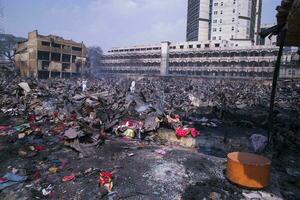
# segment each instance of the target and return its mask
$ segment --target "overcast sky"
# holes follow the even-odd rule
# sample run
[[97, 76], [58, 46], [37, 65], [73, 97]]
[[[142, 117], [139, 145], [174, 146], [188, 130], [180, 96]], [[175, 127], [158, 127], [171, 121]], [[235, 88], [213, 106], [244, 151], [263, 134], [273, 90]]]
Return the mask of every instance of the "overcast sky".
[[[166, 40], [171, 41], [185, 41], [187, 0], [1, 0], [4, 6], [5, 20], [5, 32], [20, 36], [27, 37], [27, 33], [37, 28], [40, 34], [52, 34], [61, 36], [67, 39], [72, 39], [79, 42], [82, 41], [89, 46], [95, 45], [107, 50], [112, 47], [159, 43]], [[262, 23], [275, 23], [275, 7], [280, 4], [280, 0], [263, 0], [263, 12]]]

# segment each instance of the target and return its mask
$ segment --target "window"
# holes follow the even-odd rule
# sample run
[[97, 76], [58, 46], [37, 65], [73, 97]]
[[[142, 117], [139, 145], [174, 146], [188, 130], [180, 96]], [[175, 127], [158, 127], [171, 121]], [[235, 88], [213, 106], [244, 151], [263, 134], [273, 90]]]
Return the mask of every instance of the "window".
[[192, 47], [193, 49], [193, 45], [189, 45], [190, 50]]
[[42, 68], [43, 70], [47, 70], [49, 67], [50, 62], [48, 61], [42, 61]]
[[42, 45], [45, 46], [50, 46], [50, 42], [48, 42], [42, 41]]
[[218, 6], [218, 5], [217, 1], [215, 4], [214, 2], [214, 6]]
[[199, 44], [198, 43], [197, 48], [201, 48], [201, 44]]
[[209, 44], [205, 44], [205, 48], [209, 48]]
[[224, 5], [222, 1], [221, 4], [222, 7]]
[[214, 47], [220, 47], [220, 44], [218, 43], [214, 45], [216, 46]]
[[232, 22], [235, 22], [235, 18], [232, 18]]
[[232, 31], [234, 31], [234, 26], [232, 26]]
[[60, 62], [61, 60], [61, 54], [57, 53], [51, 53], [51, 61], [55, 61]]
[[235, 9], [233, 9], [233, 13], [235, 13]]
[[220, 19], [220, 23], [222, 23], [222, 19]]
[[76, 56], [74, 54], [72, 57], [72, 63], [75, 63], [76, 60]]
[[71, 50], [71, 46], [63, 45], [62, 44], [62, 48], [66, 50]]
[[70, 64], [68, 63], [63, 63], [62, 66], [62, 71], [66, 71], [66, 70], [70, 69]]
[[235, 36], [231, 35], [231, 39], [235, 38], [233, 37]]
[[53, 43], [52, 42], [52, 47], [57, 48], [61, 48], [61, 44]]
[[62, 57], [62, 62], [70, 62], [71, 56], [67, 54], [63, 54]]
[[233, 0], [233, 4], [236, 4], [236, 0]]
[[288, 73], [291, 77], [292, 74], [294, 77], [295, 73], [295, 70], [293, 70], [289, 69], [288, 72]]
[[221, 9], [220, 14], [223, 14], [223, 10], [222, 11]]
[[49, 60], [49, 57], [50, 53], [48, 52], [42, 51], [38, 51], [38, 59], [41, 60]]
[[216, 32], [218, 30], [215, 28], [213, 28], [213, 32]]
[[213, 38], [212, 36], [212, 40], [216, 40], [216, 39], [215, 35]]
[[222, 40], [222, 38], [223, 37], [219, 36], [219, 40]]
[[180, 49], [184, 49], [184, 45], [180, 45]]
[[218, 11], [214, 11], [214, 15], [217, 15], [218, 13]]
[[81, 51], [82, 49], [83, 48], [76, 47], [72, 47], [72, 50], [77, 51]]
[[216, 18], [214, 21], [213, 19], [213, 23], [217, 23], [217, 22]]
[[222, 27], [221, 28], [220, 26], [219, 31], [222, 32]]

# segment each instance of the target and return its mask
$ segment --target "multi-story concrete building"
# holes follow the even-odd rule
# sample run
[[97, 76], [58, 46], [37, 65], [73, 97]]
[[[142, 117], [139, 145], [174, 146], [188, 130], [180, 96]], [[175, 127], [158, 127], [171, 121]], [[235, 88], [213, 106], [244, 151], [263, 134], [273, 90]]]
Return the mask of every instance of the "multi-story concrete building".
[[[157, 45], [139, 46], [124, 48], [114, 48], [103, 56], [103, 66], [99, 68], [100, 73], [142, 74], [149, 75], [189, 75], [205, 77], [222, 77], [245, 78], [271, 78], [273, 73], [274, 66], [277, 58], [278, 47], [274, 46], [261, 46], [239, 47], [229, 47], [226, 42], [220, 44], [219, 41], [196, 42], [187, 42], [177, 43], [163, 42]], [[296, 53], [290, 50], [284, 52], [282, 60], [281, 78], [300, 78], [299, 58]]]
[[[272, 76], [279, 48], [276, 45], [276, 38], [266, 39], [261, 39], [258, 35], [260, 28], [262, 0], [188, 0], [187, 31], [187, 38], [188, 42], [182, 42], [176, 43], [164, 42], [156, 45], [138, 46], [123, 48], [112, 48], [107, 54], [103, 56], [103, 66], [100, 67], [100, 73], [142, 74], [149, 75], [188, 75], [206, 77], [215, 77], [254, 78], [271, 78]], [[290, 49], [285, 51], [282, 57], [282, 66], [280, 74], [281, 78], [300, 78], [300, 68], [299, 57], [295, 51]]]
[[261, 14], [262, 3], [261, 0], [188, 0], [187, 29], [186, 41], [205, 41], [209, 40], [218, 41], [227, 41], [231, 47], [236, 46], [249, 46], [255, 43], [258, 38], [257, 32], [260, 30]]
[[20, 71], [22, 76], [43, 77], [68, 77], [71, 75], [77, 75], [81, 73], [85, 70], [86, 64], [86, 48], [84, 44], [75, 42], [71, 40], [66, 40], [61, 37], [52, 35], [47, 36], [39, 35], [37, 30], [28, 33], [28, 40], [24, 42], [18, 43], [17, 47], [15, 61], [16, 59], [16, 66]]

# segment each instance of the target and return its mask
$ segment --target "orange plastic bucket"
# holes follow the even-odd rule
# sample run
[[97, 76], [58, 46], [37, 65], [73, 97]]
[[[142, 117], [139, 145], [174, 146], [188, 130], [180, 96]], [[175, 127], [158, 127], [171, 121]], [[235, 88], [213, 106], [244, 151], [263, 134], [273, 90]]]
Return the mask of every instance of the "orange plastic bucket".
[[234, 183], [249, 188], [256, 189], [260, 189], [264, 188], [269, 185], [270, 177], [271, 162], [269, 159], [259, 155], [249, 153], [241, 152], [235, 152], [227, 154], [227, 178]]

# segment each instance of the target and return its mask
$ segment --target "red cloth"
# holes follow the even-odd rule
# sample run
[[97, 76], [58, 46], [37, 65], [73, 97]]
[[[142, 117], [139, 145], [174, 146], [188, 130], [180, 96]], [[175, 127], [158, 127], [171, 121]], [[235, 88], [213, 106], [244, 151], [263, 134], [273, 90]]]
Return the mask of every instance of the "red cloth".
[[34, 146], [34, 149], [38, 152], [46, 150], [47, 149], [43, 146]]
[[186, 128], [180, 127], [176, 129], [176, 135], [179, 137], [186, 137], [190, 134], [195, 138], [200, 135], [200, 133], [197, 129], [193, 128]]
[[104, 185], [111, 182], [113, 177], [113, 174], [109, 172], [104, 172], [106, 171], [100, 173], [100, 175], [99, 184], [103, 186]]
[[34, 180], [40, 179], [41, 178], [41, 174], [39, 170], [37, 170], [34, 174], [33, 176]]
[[64, 182], [71, 181], [75, 179], [75, 175], [73, 174], [69, 176], [64, 176], [62, 180]]
[[37, 116], [33, 115], [31, 116], [30, 116], [28, 120], [30, 124], [31, 123], [32, 123], [36, 121], [36, 117]]
[[5, 125], [0, 125], [0, 131], [4, 131], [8, 129], [10, 127]]
[[4, 178], [0, 178], [0, 183], [3, 183], [8, 182], [8, 179]]
[[187, 137], [189, 133], [189, 129], [180, 127], [176, 129], [176, 135], [179, 137]]
[[190, 132], [193, 138], [194, 136], [194, 138], [200, 135], [200, 133], [197, 129], [193, 128], [190, 128]]

